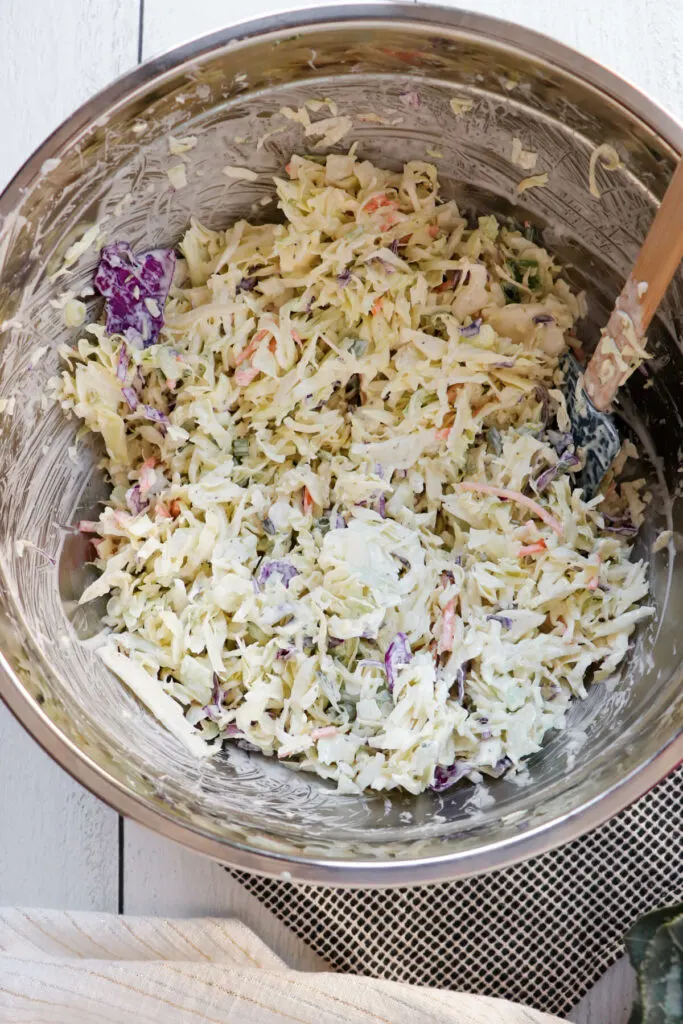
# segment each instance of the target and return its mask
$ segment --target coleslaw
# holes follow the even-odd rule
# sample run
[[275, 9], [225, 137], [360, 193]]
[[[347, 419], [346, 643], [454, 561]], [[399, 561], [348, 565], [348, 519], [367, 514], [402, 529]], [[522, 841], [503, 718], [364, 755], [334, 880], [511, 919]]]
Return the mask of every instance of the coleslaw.
[[[108, 308], [107, 324], [91, 324], [68, 355], [58, 398], [104, 441], [111, 495], [97, 522], [80, 524], [93, 538], [100, 575], [80, 600], [106, 596], [109, 637], [101, 656], [183, 743], [200, 756], [218, 751], [224, 740], [237, 739], [290, 765], [335, 781], [342, 794], [400, 787], [415, 794], [518, 769], [551, 729], [563, 727], [570, 700], [585, 696], [587, 680], [607, 678], [624, 659], [635, 624], [651, 615], [645, 564], [628, 559], [643, 509], [638, 481], [621, 485], [611, 473], [600, 496], [587, 503], [571, 477], [582, 461], [569, 432], [558, 361], [584, 308], [549, 255], [532, 237], [485, 216], [470, 224], [453, 201], [441, 201], [435, 166], [413, 161], [396, 174], [349, 155], [294, 156], [276, 184], [283, 224], [238, 222], [220, 232], [193, 221], [179, 247], [172, 286], [162, 255], [151, 285], [145, 283], [145, 259], [130, 264], [131, 329]], [[128, 248], [113, 254], [135, 262]]]

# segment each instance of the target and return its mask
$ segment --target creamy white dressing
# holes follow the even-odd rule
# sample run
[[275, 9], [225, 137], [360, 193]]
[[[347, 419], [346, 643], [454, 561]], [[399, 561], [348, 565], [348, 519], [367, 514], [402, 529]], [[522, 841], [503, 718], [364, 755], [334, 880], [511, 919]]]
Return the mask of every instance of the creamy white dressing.
[[[638, 484], [614, 485], [606, 502], [584, 502], [569, 473], [580, 461], [572, 448], [557, 370], [567, 333], [583, 310], [545, 249], [488, 216], [470, 228], [453, 202], [440, 202], [435, 167], [414, 161], [396, 175], [348, 154], [312, 160], [294, 156], [277, 188], [284, 224], [251, 225], [242, 221], [219, 233], [194, 223], [186, 233], [159, 343], [143, 350], [91, 324], [58, 388], [62, 404], [103, 437], [113, 492], [97, 523], [85, 527], [95, 537], [100, 575], [81, 599], [108, 596], [105, 624], [113, 631], [100, 655], [168, 729], [201, 757], [232, 737], [336, 782], [341, 793], [400, 788], [413, 792], [519, 768], [552, 728], [562, 728], [570, 700], [584, 696], [586, 673], [606, 679], [622, 661], [635, 625], [649, 615], [645, 566], [629, 561], [631, 538], [643, 508]], [[312, 135], [334, 138], [347, 127], [335, 112], [312, 126], [307, 108], [286, 113]], [[619, 520], [622, 534], [604, 529]]]

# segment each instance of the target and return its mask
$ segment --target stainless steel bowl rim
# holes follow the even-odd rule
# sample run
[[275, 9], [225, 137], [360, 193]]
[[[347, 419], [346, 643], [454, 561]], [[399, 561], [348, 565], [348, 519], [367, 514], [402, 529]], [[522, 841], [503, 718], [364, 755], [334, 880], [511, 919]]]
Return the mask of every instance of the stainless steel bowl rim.
[[[592, 829], [639, 798], [683, 761], [683, 730], [679, 731], [659, 752], [594, 799], [519, 836], [475, 850], [461, 851], [438, 857], [372, 861], [288, 856], [237, 843], [222, 843], [204, 832], [183, 826], [159, 810], [155, 810], [104, 771], [63, 734], [22, 685], [4, 655], [0, 651], [0, 695], [24, 727], [55, 761], [88, 789], [124, 815], [189, 848], [240, 869], [317, 884], [360, 887], [434, 883], [502, 867], [541, 854]], [[377, 3], [294, 10], [235, 25], [192, 41], [152, 59], [125, 74], [75, 111], [27, 160], [0, 196], [0, 217], [10, 214], [47, 159], [55, 158], [65, 146], [124, 99], [128, 101], [152, 80], [158, 81], [184, 63], [263, 36], [282, 37], [334, 23], [371, 25], [388, 21], [445, 32], [456, 29], [459, 37], [470, 34], [505, 49], [526, 51], [610, 96], [664, 138], [675, 157], [683, 151], [683, 126], [644, 93], [602, 65], [539, 33], [490, 17], [456, 9], [422, 4]]]

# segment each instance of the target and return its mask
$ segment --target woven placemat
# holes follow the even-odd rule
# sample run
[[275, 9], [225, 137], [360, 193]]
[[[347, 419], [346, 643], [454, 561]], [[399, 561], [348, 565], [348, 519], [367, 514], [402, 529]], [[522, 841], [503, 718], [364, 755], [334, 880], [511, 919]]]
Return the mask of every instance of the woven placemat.
[[409, 889], [351, 890], [301, 885], [234, 872], [242, 884], [337, 971], [502, 997], [564, 1016], [623, 951], [622, 935], [638, 915], [658, 905], [674, 902], [683, 898], [683, 766], [679, 768], [640, 801], [588, 835], [534, 860], [476, 878]]

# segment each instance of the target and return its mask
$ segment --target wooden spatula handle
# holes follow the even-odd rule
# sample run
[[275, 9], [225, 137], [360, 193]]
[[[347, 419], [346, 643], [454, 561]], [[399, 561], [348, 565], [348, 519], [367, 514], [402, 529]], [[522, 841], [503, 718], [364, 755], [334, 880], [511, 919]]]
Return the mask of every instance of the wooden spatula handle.
[[618, 299], [607, 326], [585, 372], [584, 385], [587, 393], [596, 408], [602, 412], [610, 405], [617, 391], [641, 361], [643, 340], [648, 327], [683, 257], [683, 159], [678, 165], [641, 249], [633, 269]]

